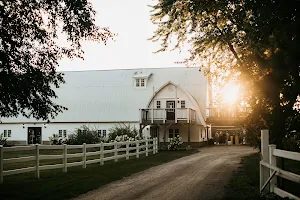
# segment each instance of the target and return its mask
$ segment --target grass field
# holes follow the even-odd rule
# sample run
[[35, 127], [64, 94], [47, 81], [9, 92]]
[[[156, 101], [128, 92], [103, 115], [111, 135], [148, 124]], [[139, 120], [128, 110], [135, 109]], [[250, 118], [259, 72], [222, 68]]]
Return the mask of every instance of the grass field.
[[[248, 199], [266, 199], [265, 197], [260, 197], [259, 188], [259, 167], [260, 157], [259, 153], [255, 153], [242, 159], [241, 167], [235, 172], [234, 172], [229, 184], [226, 188], [226, 193], [224, 199]], [[291, 172], [295, 173], [300, 174], [300, 162], [293, 161], [291, 160], [285, 159], [284, 164], [284, 169]], [[284, 180], [284, 184], [283, 188], [288, 191], [295, 195], [300, 196], [300, 185], [296, 183], [288, 181], [289, 180]], [[274, 195], [270, 195], [268, 199], [281, 199]], [[270, 196], [274, 196], [277, 198], [273, 198]]]
[[61, 169], [41, 171], [41, 178], [37, 180], [34, 177], [34, 173], [30, 173], [8, 176], [4, 177], [4, 184], [0, 186], [0, 195], [1, 199], [31, 199], [31, 200], [35, 199], [52, 200], [69, 199], [97, 188], [113, 181], [121, 179], [134, 173], [142, 171], [148, 168], [168, 162], [175, 159], [195, 153], [195, 151], [160, 151], [159, 153], [154, 155], [150, 154], [148, 157], [142, 156], [138, 159], [131, 157], [130, 160], [121, 160], [116, 163], [108, 161], [102, 166], [95, 164], [87, 165], [87, 169], [83, 169], [80, 167], [76, 167], [68, 168], [68, 173], [63, 173]]

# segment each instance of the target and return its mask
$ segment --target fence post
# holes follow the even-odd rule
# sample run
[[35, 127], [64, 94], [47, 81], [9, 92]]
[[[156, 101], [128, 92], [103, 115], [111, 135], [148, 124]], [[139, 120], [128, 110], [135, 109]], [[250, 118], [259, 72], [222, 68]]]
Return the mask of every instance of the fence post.
[[40, 178], [39, 163], [39, 144], [36, 144], [36, 178], [39, 179]]
[[63, 172], [67, 172], [67, 145], [65, 144], [62, 146], [64, 147], [63, 150], [63, 163], [64, 165]]
[[103, 162], [104, 156], [104, 145], [102, 141], [100, 144], [100, 165], [104, 165], [104, 160]]
[[[270, 165], [275, 166], [273, 167], [277, 167], [277, 163], [276, 156], [273, 155], [273, 150], [276, 149], [276, 145], [272, 144], [270, 145], [269, 146], [269, 159]], [[274, 192], [274, 187], [277, 186], [277, 180], [276, 175], [270, 182], [270, 192]], [[271, 176], [273, 172], [274, 171], [270, 169], [270, 174], [269, 172], [270, 176]]]
[[139, 140], [137, 140], [136, 143], [136, 158], [139, 158]]
[[155, 141], [156, 144], [155, 149], [156, 149], [156, 153], [158, 153], [158, 138], [155, 138], [156, 143]]
[[115, 157], [114, 161], [117, 162], [118, 162], [118, 152], [117, 143], [115, 140], [114, 145], [114, 157]]
[[86, 166], [86, 143], [83, 143], [83, 167], [85, 170]]
[[146, 138], [146, 156], [148, 156], [148, 138]]
[[261, 163], [262, 161], [259, 162], [260, 177], [260, 186], [259, 190], [261, 191], [262, 188], [264, 184], [263, 179], [263, 171], [264, 167]]
[[3, 158], [4, 152], [3, 154], [4, 151], [2, 150], [4, 150], [2, 145], [0, 145], [0, 184], [3, 184]]
[[129, 160], [129, 141], [126, 141], [126, 160]]
[[[269, 163], [269, 130], [261, 130], [261, 145], [262, 161], [266, 163]], [[260, 183], [260, 190], [262, 187], [268, 179], [269, 177], [269, 173], [270, 173], [268, 168], [263, 166], [260, 168], [262, 169]], [[269, 188], [266, 188], [265, 191], [268, 192], [269, 192]]]
[[156, 152], [155, 145], [156, 147], [155, 138], [152, 139], [152, 146], [153, 144], [152, 149], [153, 154], [157, 153]]

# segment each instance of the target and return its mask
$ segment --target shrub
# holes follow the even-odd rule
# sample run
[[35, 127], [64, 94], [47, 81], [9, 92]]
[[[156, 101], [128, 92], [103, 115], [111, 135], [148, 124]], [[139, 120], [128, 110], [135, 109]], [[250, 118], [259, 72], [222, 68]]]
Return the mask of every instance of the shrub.
[[75, 133], [71, 134], [68, 135], [67, 144], [76, 145], [80, 145], [84, 143], [89, 144], [94, 144], [99, 143], [104, 141], [105, 139], [103, 136], [99, 135], [96, 129], [93, 129], [86, 126], [83, 126], [78, 129], [75, 130]]
[[176, 150], [183, 144], [182, 139], [181, 137], [177, 136], [173, 138], [170, 138], [170, 143], [168, 145], [168, 150]]
[[53, 134], [53, 136], [50, 136], [49, 139], [51, 145], [59, 145], [66, 144], [68, 143], [68, 139], [64, 137], [59, 137], [58, 134]]
[[68, 137], [60, 137], [56, 134], [52, 134], [54, 135], [51, 137], [49, 137], [50, 143], [52, 145], [60, 145], [65, 144], [76, 145], [80, 145], [84, 143], [89, 144], [93, 144], [102, 142], [106, 139], [103, 136], [99, 135], [97, 130], [95, 129], [90, 128], [86, 126], [79, 127], [81, 128], [76, 129], [74, 133], [68, 135]]
[[[128, 125], [124, 124], [120, 124], [113, 127], [114, 128], [109, 129], [109, 132], [108, 141], [119, 141], [116, 139], [122, 139], [124, 141], [124, 139], [130, 138], [140, 139], [139, 136], [138, 130], [133, 126], [133, 128], [129, 123]], [[125, 138], [121, 138], [117, 136], [122, 136]], [[126, 138], [125, 137], [126, 135]]]
[[287, 151], [291, 151], [300, 152], [300, 133], [295, 131], [291, 132], [286, 134], [284, 139], [283, 140], [283, 145], [284, 149], [289, 150]]
[[0, 145], [6, 146], [7, 142], [6, 140], [8, 139], [6, 137], [5, 139], [3, 133], [1, 133], [0, 136]]

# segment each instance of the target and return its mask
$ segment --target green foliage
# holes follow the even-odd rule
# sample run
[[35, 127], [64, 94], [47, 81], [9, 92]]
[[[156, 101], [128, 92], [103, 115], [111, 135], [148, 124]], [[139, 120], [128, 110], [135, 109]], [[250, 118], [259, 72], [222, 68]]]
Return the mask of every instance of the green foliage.
[[49, 137], [50, 144], [53, 145], [60, 145], [67, 144], [68, 142], [68, 138], [63, 137], [59, 137], [59, 135], [57, 134], [53, 134], [53, 136]]
[[139, 133], [137, 129], [129, 124], [128, 125], [124, 124], [120, 124], [116, 125], [110, 129], [109, 128], [109, 132], [108, 141], [114, 141], [117, 137], [118, 136], [125, 136], [129, 138], [133, 138], [137, 139], [138, 136], [139, 138]]
[[178, 150], [178, 147], [179, 149], [182, 144], [183, 144], [182, 139], [181, 137], [177, 135], [176, 137], [172, 138], [170, 138], [170, 143], [168, 145], [168, 150]]
[[300, 132], [300, 111], [295, 108], [295, 103], [299, 106], [300, 99], [299, 95], [300, 81], [300, 62], [299, 58], [300, 52], [300, 17], [300, 1], [296, 0], [287, 1], [277, 0], [255, 1], [229, 1], [223, 0], [219, 1], [201, 0], [159, 0], [157, 4], [153, 6], [152, 21], [159, 26], [153, 36], [152, 41], [161, 41], [161, 51], [166, 51], [170, 46], [170, 41], [176, 38], [177, 42], [175, 48], [179, 48], [188, 41], [191, 45], [191, 56], [188, 61], [202, 66], [202, 70], [211, 77], [221, 76], [225, 71], [227, 75], [224, 79], [232, 78], [242, 83], [241, 93], [242, 101], [246, 101], [254, 110], [258, 110], [260, 114], [254, 113], [249, 116], [250, 121], [262, 121], [263, 127], [270, 129], [272, 139], [279, 147], [283, 148], [283, 139], [286, 133], [292, 131]]
[[104, 136], [99, 135], [96, 129], [93, 129], [86, 126], [83, 126], [78, 129], [76, 129], [75, 133], [71, 134], [68, 135], [68, 138], [66, 142], [67, 144], [76, 145], [80, 145], [84, 143], [89, 144], [94, 144], [102, 142], [106, 139], [102, 137]]
[[[1, 21], [0, 44], [0, 117], [15, 117], [21, 114], [27, 117], [31, 116], [37, 119], [44, 119], [53, 118], [60, 112], [67, 109], [55, 103], [53, 99], [57, 97], [53, 89], [58, 88], [61, 83], [64, 83], [63, 74], [55, 72], [58, 65], [58, 60], [64, 57], [72, 58], [77, 57], [82, 58], [83, 52], [81, 46], [82, 41], [86, 40], [101, 41], [105, 43], [109, 38], [113, 36], [107, 29], [98, 27], [95, 23], [95, 12], [92, 7], [92, 4], [87, 1], [53, 0], [54, 1], [43, 0], [38, 1], [24, 0], [20, 1], [0, 1], [0, 17]], [[63, 46], [58, 43], [59, 36], [66, 37], [68, 44]]]
[[5, 146], [6, 146], [7, 142], [6, 140], [8, 139], [4, 138], [4, 134], [2, 132], [0, 135], [0, 145]]
[[284, 140], [283, 138], [283, 143], [284, 149], [286, 149], [290, 151], [299, 152], [300, 152], [300, 133], [295, 132], [291, 132], [286, 134]]

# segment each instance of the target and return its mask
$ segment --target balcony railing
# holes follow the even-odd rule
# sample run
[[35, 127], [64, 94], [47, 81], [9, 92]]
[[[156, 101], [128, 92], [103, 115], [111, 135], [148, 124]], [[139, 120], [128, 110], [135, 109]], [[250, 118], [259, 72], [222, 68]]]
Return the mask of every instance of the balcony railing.
[[207, 118], [243, 118], [247, 117], [250, 112], [250, 108], [249, 107], [239, 108], [230, 108], [232, 107], [224, 108], [219, 108], [215, 107], [213, 108], [207, 108]]
[[176, 123], [179, 121], [185, 121], [186, 123], [190, 123], [194, 122], [196, 118], [196, 111], [190, 108], [176, 108], [178, 109], [172, 108], [156, 108], [154, 109], [140, 109], [140, 116], [141, 114], [140, 123], [148, 122], [146, 123], [154, 123], [154, 121], [157, 121], [161, 122], [166, 123], [166, 121], [172, 120]]

